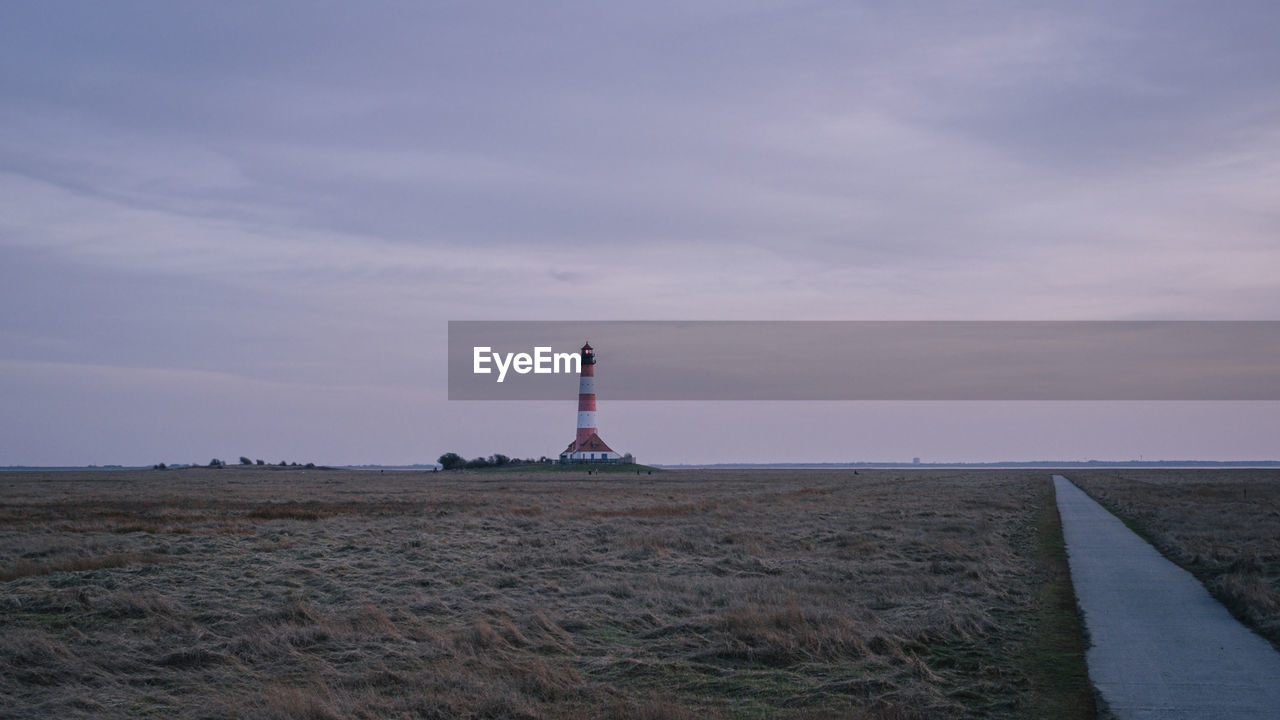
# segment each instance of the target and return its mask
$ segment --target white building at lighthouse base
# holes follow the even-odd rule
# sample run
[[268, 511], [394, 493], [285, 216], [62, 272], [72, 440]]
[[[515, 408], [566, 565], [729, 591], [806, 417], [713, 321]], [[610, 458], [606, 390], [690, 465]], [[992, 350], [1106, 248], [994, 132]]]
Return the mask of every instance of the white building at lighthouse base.
[[560, 462], [623, 462], [626, 457], [614, 451], [601, 439], [597, 433], [593, 433], [583, 441], [574, 441], [559, 455]]

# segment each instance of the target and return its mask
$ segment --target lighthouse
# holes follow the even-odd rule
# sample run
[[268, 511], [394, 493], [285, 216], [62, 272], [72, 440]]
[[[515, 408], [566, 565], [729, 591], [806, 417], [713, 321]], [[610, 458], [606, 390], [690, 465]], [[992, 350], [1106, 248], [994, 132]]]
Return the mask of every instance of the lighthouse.
[[600, 438], [597, 428], [597, 404], [594, 384], [596, 359], [594, 350], [588, 341], [581, 349], [581, 370], [579, 386], [576, 437], [559, 456], [561, 463], [625, 462], [623, 456], [613, 450]]

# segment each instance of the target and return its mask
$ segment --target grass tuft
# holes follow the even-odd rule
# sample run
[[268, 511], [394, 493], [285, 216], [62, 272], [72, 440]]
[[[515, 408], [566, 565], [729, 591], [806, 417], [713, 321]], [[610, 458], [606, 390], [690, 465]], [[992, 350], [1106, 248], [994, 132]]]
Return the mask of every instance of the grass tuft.
[[81, 572], [162, 562], [165, 558], [153, 552], [131, 552], [113, 552], [97, 555], [70, 555], [39, 562], [25, 561], [18, 561], [0, 568], [0, 582], [26, 577], [34, 577], [63, 572]]

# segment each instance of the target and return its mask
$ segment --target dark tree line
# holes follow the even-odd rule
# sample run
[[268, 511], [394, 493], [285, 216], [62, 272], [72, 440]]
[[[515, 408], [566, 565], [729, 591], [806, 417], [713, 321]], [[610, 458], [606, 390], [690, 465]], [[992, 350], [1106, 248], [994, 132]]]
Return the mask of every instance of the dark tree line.
[[496, 454], [485, 457], [479, 457], [468, 460], [453, 452], [449, 452], [440, 456], [437, 461], [444, 470], [463, 469], [477, 469], [482, 468], [542, 464], [548, 464], [553, 461], [544, 455], [538, 459], [526, 458], [512, 458], [502, 454]]
[[[261, 459], [251, 460], [247, 457], [241, 456], [238, 463], [243, 466], [250, 466], [254, 465], [263, 466], [268, 464]], [[304, 465], [296, 462], [287, 462], [282, 460], [277, 464], [282, 467], [301, 467], [312, 469], [317, 467], [314, 463], [309, 462]], [[217, 458], [213, 458], [205, 467], [217, 469], [221, 469], [227, 466], [227, 462]], [[162, 462], [151, 466], [157, 470], [165, 470], [171, 468], [167, 464]], [[194, 463], [186, 467], [197, 467], [199, 463]], [[176, 465], [172, 467], [183, 467], [180, 465]]]

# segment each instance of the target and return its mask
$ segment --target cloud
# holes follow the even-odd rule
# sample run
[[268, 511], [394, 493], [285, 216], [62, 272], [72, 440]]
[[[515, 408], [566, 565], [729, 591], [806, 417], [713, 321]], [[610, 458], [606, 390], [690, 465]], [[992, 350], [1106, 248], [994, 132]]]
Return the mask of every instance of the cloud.
[[[1048, 6], [993, 2], [952, 7], [810, 2], [660, 3], [633, 8], [587, 3], [316, 6], [300, 3], [191, 6], [147, 3], [11, 5], [0, 12], [0, 257], [13, 281], [0, 297], [23, 310], [0, 321], [8, 358], [228, 371], [245, 377], [345, 383], [364, 374], [413, 387], [443, 365], [435, 350], [449, 318], [1002, 319], [1266, 318], [1280, 303], [1276, 177], [1280, 167], [1280, 93], [1271, 76], [1280, 51], [1268, 34], [1279, 11], [1266, 2], [1219, 8], [1155, 3]], [[254, 337], [253, 347], [203, 349], [195, 327]]]

